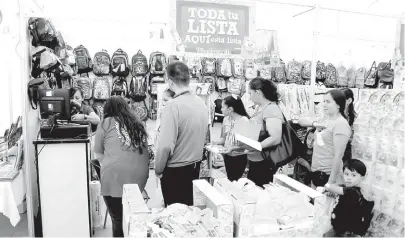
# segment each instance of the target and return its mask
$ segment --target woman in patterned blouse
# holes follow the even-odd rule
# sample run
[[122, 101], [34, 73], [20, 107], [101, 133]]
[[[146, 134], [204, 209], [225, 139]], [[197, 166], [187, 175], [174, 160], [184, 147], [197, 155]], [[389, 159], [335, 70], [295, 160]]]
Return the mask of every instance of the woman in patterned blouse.
[[108, 210], [112, 220], [113, 237], [123, 237], [123, 232], [122, 219], [123, 215], [122, 210], [122, 197], [124, 184], [138, 184], [140, 191], [144, 190], [148, 178], [149, 168], [149, 159], [147, 137], [147, 133], [144, 125], [131, 109], [123, 98], [119, 96], [112, 96], [107, 101], [104, 107], [104, 119], [98, 126], [95, 139], [94, 150], [97, 158], [101, 164], [101, 194], [104, 198]]
[[242, 101], [239, 96], [234, 95], [226, 97], [222, 102], [222, 112], [225, 116], [222, 127], [221, 139], [219, 141], [213, 142], [213, 144], [224, 145], [226, 150], [223, 155], [227, 176], [230, 181], [234, 181], [241, 178], [245, 170], [247, 163], [247, 155], [242, 151], [237, 151], [237, 149], [240, 149], [233, 133], [235, 122], [239, 120], [249, 121], [249, 117], [246, 111]]

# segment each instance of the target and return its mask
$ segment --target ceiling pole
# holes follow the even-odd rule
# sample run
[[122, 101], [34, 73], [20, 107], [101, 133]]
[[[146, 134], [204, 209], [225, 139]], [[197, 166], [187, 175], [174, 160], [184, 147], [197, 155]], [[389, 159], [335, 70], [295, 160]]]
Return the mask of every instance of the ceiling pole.
[[316, 69], [317, 55], [318, 47], [319, 27], [320, 6], [321, 5], [317, 4], [316, 4], [314, 9], [315, 13], [313, 17], [313, 34], [312, 51], [311, 76], [311, 80], [310, 95], [311, 95], [309, 103], [309, 110], [310, 116], [315, 116], [315, 98], [316, 78]]

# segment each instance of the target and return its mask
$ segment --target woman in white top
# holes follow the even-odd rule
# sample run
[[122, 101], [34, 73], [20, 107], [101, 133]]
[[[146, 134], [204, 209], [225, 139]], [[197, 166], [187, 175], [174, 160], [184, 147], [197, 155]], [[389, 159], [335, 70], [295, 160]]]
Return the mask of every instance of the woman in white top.
[[222, 127], [221, 134], [221, 138], [219, 141], [213, 142], [213, 144], [224, 145], [226, 151], [223, 155], [227, 176], [230, 181], [235, 181], [239, 180], [242, 176], [246, 168], [247, 162], [247, 155], [242, 151], [238, 151], [240, 148], [238, 143], [235, 138], [234, 131], [235, 122], [241, 120], [249, 122], [249, 117], [246, 111], [243, 103], [240, 97], [235, 95], [226, 97], [222, 101], [222, 112], [225, 116]]
[[345, 149], [352, 132], [348, 122], [345, 117], [346, 97], [344, 93], [337, 88], [326, 93], [324, 97], [323, 106], [326, 118], [321, 121], [309, 118], [302, 118], [298, 121], [301, 126], [317, 128], [315, 135], [314, 149], [313, 153], [311, 169], [311, 174], [312, 184], [316, 187], [323, 186], [327, 183], [331, 184], [338, 183], [342, 181], [341, 177], [342, 173], [343, 163], [342, 159], [344, 155]]

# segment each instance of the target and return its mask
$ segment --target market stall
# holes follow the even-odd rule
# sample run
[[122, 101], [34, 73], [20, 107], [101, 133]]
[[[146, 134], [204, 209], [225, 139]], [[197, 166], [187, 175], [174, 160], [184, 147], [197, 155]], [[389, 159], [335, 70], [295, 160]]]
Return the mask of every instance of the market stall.
[[[264, 76], [269, 72], [277, 72], [284, 64], [283, 75], [279, 78], [270, 74], [269, 79], [278, 82], [283, 102], [286, 108], [284, 112], [291, 120], [305, 115], [315, 115], [317, 110], [315, 104], [317, 91], [320, 95], [327, 89], [321, 88], [318, 92], [317, 75], [322, 67], [318, 67], [318, 61], [323, 62], [326, 68], [330, 63], [335, 69], [350, 69], [354, 63], [356, 71], [364, 66], [368, 71], [373, 62], [388, 62], [392, 57], [395, 48], [401, 44], [399, 39], [397, 43], [393, 34], [372, 35], [364, 32], [369, 32], [363, 25], [371, 24], [388, 32], [396, 32], [398, 17], [357, 14], [339, 8], [305, 3], [298, 3], [289, 5], [268, 1], [250, 1], [246, 2], [218, 1], [216, 3], [232, 5], [233, 13], [225, 17], [232, 22], [236, 22], [238, 31], [239, 24], [244, 26], [240, 36], [226, 36], [223, 43], [219, 40], [214, 45], [194, 44], [198, 36], [207, 36], [208, 33], [196, 33], [198, 26], [196, 21], [192, 27], [188, 42], [187, 36], [188, 25], [177, 25], [177, 14], [184, 18], [184, 22], [189, 22], [192, 18], [187, 8], [205, 8], [204, 4], [187, 1], [178, 9], [176, 2], [154, 0], [147, 4], [141, 14], [135, 14], [130, 10], [119, 6], [126, 5], [125, 1], [99, 11], [85, 11], [67, 7], [66, 11], [72, 13], [69, 18], [59, 18], [56, 13], [60, 6], [50, 1], [41, 1], [46, 10], [40, 14], [34, 14], [26, 9], [22, 9], [18, 50], [23, 59], [16, 72], [22, 72], [20, 83], [25, 86], [21, 91], [25, 93], [31, 70], [26, 63], [31, 61], [31, 54], [27, 48], [31, 39], [27, 38], [28, 18], [34, 15], [48, 17], [62, 34], [66, 42], [74, 48], [82, 44], [88, 49], [92, 61], [97, 52], [106, 49], [110, 56], [119, 48], [128, 53], [129, 59], [140, 50], [147, 57], [153, 52], [160, 51], [168, 57], [174, 55], [189, 64], [195, 58], [215, 58], [243, 60], [248, 59], [255, 61], [254, 70]], [[37, 213], [38, 202], [35, 167], [33, 163], [34, 148], [31, 142], [36, 138], [39, 127], [38, 112], [30, 108], [26, 93], [23, 97], [24, 138], [25, 161], [29, 161], [26, 177], [28, 192], [29, 216], [33, 218]], [[202, 81], [206, 75], [222, 79], [212, 81], [212, 93], [208, 96], [202, 96], [211, 108], [215, 108], [212, 102], [232, 93], [247, 97], [244, 89], [249, 80], [235, 80], [239, 77], [222, 77], [214, 73], [200, 76]], [[159, 95], [152, 95], [146, 91], [146, 110], [149, 122], [158, 117]], [[199, 21], [209, 17], [209, 11], [193, 12]], [[105, 16], [110, 16], [112, 12], [120, 12], [120, 20], [106, 20]], [[96, 108], [102, 107], [102, 100], [89, 99], [89, 104]], [[142, 101], [133, 104], [143, 116], [145, 114], [144, 105]], [[89, 72], [89, 84], [93, 85], [97, 75]], [[114, 83], [113, 75], [108, 75], [107, 80], [111, 89]], [[130, 73], [126, 80], [129, 89], [133, 79]], [[157, 18], [152, 20], [148, 14], [153, 11]], [[234, 35], [231, 28], [224, 35]], [[197, 71], [201, 71], [203, 66], [196, 64]], [[224, 6], [216, 6], [217, 14]], [[228, 44], [230, 48], [222, 48], [221, 44]], [[34, 221], [30, 221], [32, 236]], [[397, 68], [394, 73], [401, 72], [401, 68]], [[347, 85], [343, 83], [335, 86], [342, 87]], [[132, 32], [125, 29], [137, 29]], [[373, 17], [379, 19], [370, 21]], [[112, 28], [115, 34], [110, 34]]]

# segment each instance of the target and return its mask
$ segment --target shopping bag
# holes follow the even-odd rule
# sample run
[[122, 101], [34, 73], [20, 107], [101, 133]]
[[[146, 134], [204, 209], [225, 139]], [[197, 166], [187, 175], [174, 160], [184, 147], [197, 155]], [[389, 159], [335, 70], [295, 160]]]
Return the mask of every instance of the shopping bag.
[[331, 230], [333, 228], [331, 224], [331, 217], [334, 207], [336, 203], [336, 198], [334, 197], [326, 196], [325, 210], [323, 222], [322, 227], [322, 234], [324, 234]]
[[151, 204], [147, 204], [151, 206], [149, 207], [158, 208], [164, 208], [165, 206], [162, 192], [160, 179], [158, 178], [156, 178], [156, 189], [155, 194], [156, 202], [153, 203], [153, 205]]

